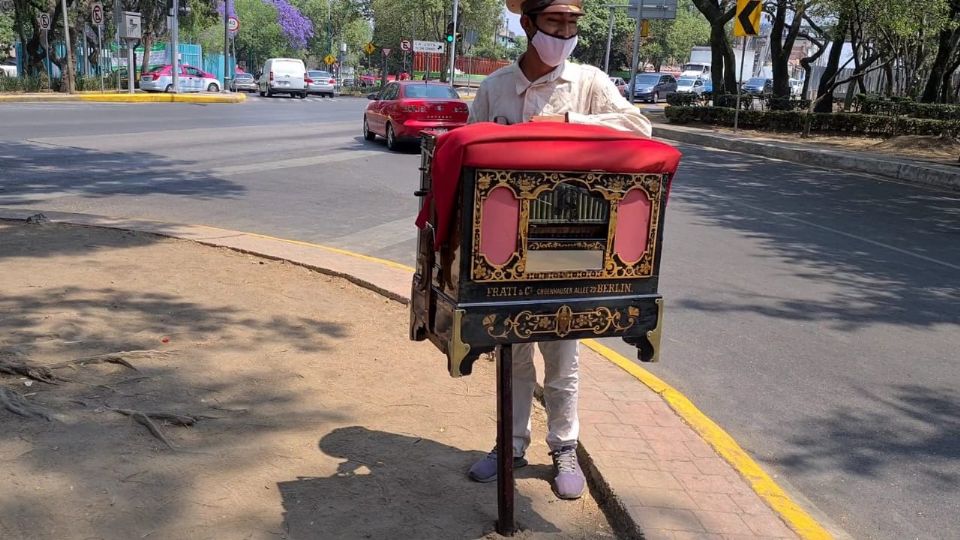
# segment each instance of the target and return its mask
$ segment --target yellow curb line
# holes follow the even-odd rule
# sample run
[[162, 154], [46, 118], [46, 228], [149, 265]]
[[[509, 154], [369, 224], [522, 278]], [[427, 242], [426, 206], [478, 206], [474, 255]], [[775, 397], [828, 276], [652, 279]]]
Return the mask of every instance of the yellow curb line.
[[246, 96], [242, 94], [218, 95], [192, 95], [157, 93], [156, 94], [105, 94], [79, 94], [78, 101], [106, 102], [174, 102], [197, 103], [240, 103], [246, 101]]
[[737, 443], [731, 436], [698, 409], [688, 398], [659, 378], [613, 350], [592, 339], [585, 339], [582, 343], [633, 376], [659, 395], [707, 442], [750, 483], [752, 489], [763, 499], [805, 540], [824, 540], [834, 538], [818, 522], [795, 503], [788, 496]]
[[385, 265], [392, 268], [412, 272], [416, 270], [412, 267], [384, 259], [374, 257], [338, 248], [302, 241], [281, 238], [255, 233], [246, 232], [242, 234], [250, 236], [314, 248], [318, 248], [327, 251], [356, 258]]

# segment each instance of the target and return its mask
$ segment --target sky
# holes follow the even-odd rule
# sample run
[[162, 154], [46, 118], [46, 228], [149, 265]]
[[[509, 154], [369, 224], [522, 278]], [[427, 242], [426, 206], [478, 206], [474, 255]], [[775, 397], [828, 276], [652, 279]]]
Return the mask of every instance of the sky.
[[519, 20], [520, 16], [510, 12], [504, 8], [504, 13], [507, 17], [508, 25], [508, 29], [519, 35], [523, 35], [523, 31], [520, 25]]

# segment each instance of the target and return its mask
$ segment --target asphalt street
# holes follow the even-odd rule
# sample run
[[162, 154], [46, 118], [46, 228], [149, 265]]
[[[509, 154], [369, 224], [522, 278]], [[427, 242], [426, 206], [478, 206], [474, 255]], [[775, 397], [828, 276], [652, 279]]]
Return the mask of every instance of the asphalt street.
[[[951, 538], [960, 528], [960, 196], [816, 167], [683, 145], [684, 160], [672, 191], [667, 218], [661, 289], [668, 300], [662, 363], [644, 366], [674, 385], [741, 443], [792, 495], [855, 538]], [[381, 141], [365, 142], [360, 133], [363, 98], [252, 99], [241, 105], [144, 104], [0, 104], [0, 207], [72, 212], [210, 225], [330, 245], [413, 265], [419, 155], [415, 148], [399, 153], [388, 152]], [[631, 358], [635, 354], [620, 341], [607, 343]]]

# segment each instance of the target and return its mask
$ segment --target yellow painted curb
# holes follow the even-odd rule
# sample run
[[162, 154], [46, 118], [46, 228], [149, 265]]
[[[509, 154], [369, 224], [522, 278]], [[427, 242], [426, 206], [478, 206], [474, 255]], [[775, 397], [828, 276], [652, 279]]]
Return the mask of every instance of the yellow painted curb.
[[186, 94], [176, 94], [158, 93], [154, 94], [140, 93], [131, 94], [117, 93], [96, 93], [94, 94], [79, 94], [78, 101], [104, 102], [129, 102], [133, 103], [152, 102], [213, 103], [243, 103], [247, 97], [243, 94], [198, 94], [194, 95]]
[[347, 250], [308, 242], [281, 238], [255, 233], [244, 232], [245, 235], [261, 238], [278, 241], [286, 243], [320, 249], [331, 252], [381, 264], [393, 268], [414, 273], [415, 269], [406, 265], [387, 260], [365, 255]]
[[754, 491], [769, 504], [800, 537], [806, 540], [825, 540], [833, 538], [831, 534], [787, 495], [738, 444], [731, 436], [699, 410], [689, 399], [664, 381], [613, 350], [591, 339], [581, 341], [585, 345], [629, 373], [662, 397], [689, 425], [748, 481]]

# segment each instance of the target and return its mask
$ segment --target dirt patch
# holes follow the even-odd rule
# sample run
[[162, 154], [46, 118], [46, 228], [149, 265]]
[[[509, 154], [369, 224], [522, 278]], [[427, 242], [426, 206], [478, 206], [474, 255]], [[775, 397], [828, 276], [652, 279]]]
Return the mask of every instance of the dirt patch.
[[[24, 374], [0, 373], [0, 388], [50, 417], [20, 416], [0, 405], [0, 537], [41, 539], [326, 538], [493, 538], [496, 503], [495, 485], [467, 481], [464, 471], [490, 448], [495, 436], [495, 390], [492, 364], [478, 365], [474, 376], [454, 380], [446, 376], [444, 359], [430, 344], [408, 342], [406, 308], [344, 281], [288, 264], [143, 234], [47, 224], [27, 225], [5, 222], [0, 227], [0, 357], [6, 364], [48, 369], [55, 379], [46, 383]], [[542, 410], [534, 418], [536, 439], [528, 455], [532, 465], [518, 471], [517, 518], [524, 538], [613, 538], [609, 524], [590, 495], [576, 502], [560, 501], [552, 493]], [[122, 361], [89, 361], [123, 351]]]

